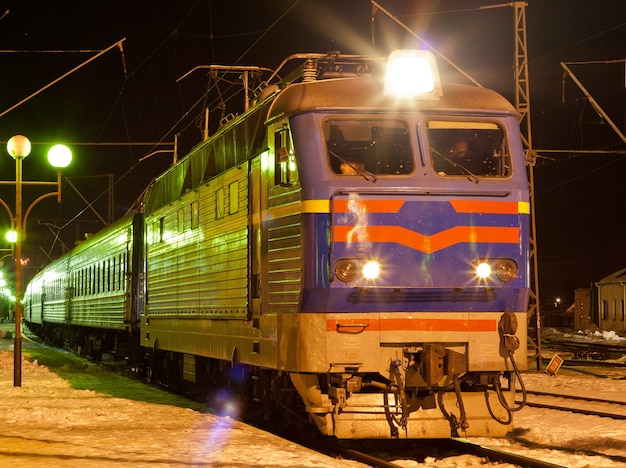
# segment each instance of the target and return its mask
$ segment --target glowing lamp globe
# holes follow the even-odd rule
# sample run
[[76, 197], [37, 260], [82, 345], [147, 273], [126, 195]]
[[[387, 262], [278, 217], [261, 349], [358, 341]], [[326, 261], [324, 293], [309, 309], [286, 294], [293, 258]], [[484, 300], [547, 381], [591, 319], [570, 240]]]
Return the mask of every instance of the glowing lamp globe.
[[18, 238], [18, 235], [16, 231], [14, 230], [10, 230], [6, 232], [5, 236], [6, 240], [10, 243], [16, 243]]
[[22, 135], [15, 135], [8, 140], [7, 145], [7, 150], [10, 156], [14, 159], [27, 157], [30, 153], [31, 149], [31, 144], [28, 138]]
[[64, 168], [68, 166], [71, 162], [72, 158], [72, 154], [70, 149], [66, 146], [61, 144], [57, 144], [51, 148], [48, 152], [48, 160], [51, 165], [56, 168]]

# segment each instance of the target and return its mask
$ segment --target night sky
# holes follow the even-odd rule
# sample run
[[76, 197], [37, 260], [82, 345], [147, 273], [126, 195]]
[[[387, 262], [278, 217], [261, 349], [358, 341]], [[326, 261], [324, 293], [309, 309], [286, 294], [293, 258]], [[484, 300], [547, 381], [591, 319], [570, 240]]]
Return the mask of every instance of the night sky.
[[[20, 132], [35, 142], [66, 142], [72, 146], [75, 162], [65, 171], [64, 200], [59, 206], [51, 199], [40, 203], [29, 218], [25, 250], [32, 270], [63, 250], [53, 233], [61, 226], [59, 240], [69, 247], [86, 232], [98, 231], [107, 217], [107, 183], [114, 180], [115, 218], [123, 215], [152, 179], [171, 164], [171, 153], [159, 153], [140, 163], [139, 159], [154, 151], [171, 149], [175, 134], [179, 134], [179, 155], [183, 155], [201, 139], [196, 123], [201, 113], [199, 102], [215, 103], [215, 96], [202, 100], [208, 83], [204, 73], [196, 72], [177, 83], [177, 79], [196, 66], [212, 64], [275, 67], [288, 55], [299, 52], [387, 53], [397, 47], [420, 47], [421, 43], [378, 10], [372, 28], [372, 4], [365, 0], [278, 0], [266, 1], [180, 0], [176, 2], [130, 1], [87, 2], [83, 1], [45, 2], [0, 0], [0, 142]], [[534, 169], [540, 290], [540, 300], [548, 302], [559, 296], [570, 302], [575, 288], [586, 287], [626, 265], [625, 199], [626, 145], [598, 114], [571, 79], [563, 80], [562, 61], [567, 64], [622, 132], [626, 132], [625, 62], [609, 63], [626, 58], [626, 2], [622, 0], [529, 0], [526, 10], [532, 133], [533, 147], [541, 151]], [[509, 6], [478, 9], [500, 3], [474, 0], [406, 1], [378, 0], [381, 5], [442, 54], [486, 87], [494, 88], [514, 102], [514, 9]], [[36, 144], [24, 165], [24, 179], [55, 180], [54, 170], [45, 168], [45, 145]], [[114, 48], [12, 110], [7, 110], [110, 46]], [[7, 154], [0, 159], [1, 180], [14, 180], [14, 164]], [[445, 79], [465, 81], [456, 71], [440, 62]], [[15, 194], [5, 186], [0, 195], [12, 207]], [[9, 226], [8, 216], [2, 209], [0, 230]], [[99, 216], [87, 207], [81, 196], [92, 203]], [[38, 195], [25, 188], [25, 198]], [[585, 149], [613, 153], [584, 153]]]

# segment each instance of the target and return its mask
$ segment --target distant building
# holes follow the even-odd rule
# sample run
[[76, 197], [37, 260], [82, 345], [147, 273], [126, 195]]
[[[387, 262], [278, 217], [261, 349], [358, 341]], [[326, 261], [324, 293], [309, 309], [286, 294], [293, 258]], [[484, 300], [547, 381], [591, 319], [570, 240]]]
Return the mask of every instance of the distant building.
[[626, 332], [626, 320], [625, 316], [626, 296], [626, 267], [602, 279], [596, 283], [598, 300], [597, 302], [598, 318], [598, 325], [600, 329], [607, 330], [612, 330], [619, 333]]

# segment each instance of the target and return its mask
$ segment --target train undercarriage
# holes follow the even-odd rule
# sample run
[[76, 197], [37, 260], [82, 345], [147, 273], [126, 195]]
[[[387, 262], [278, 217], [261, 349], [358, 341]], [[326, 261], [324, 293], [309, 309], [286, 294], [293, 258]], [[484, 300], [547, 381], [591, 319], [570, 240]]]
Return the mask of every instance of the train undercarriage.
[[522, 407], [515, 404], [515, 384], [519, 375], [514, 372], [466, 372], [464, 356], [439, 344], [426, 344], [418, 353], [405, 353], [405, 360], [391, 360], [388, 379], [379, 374], [338, 373], [321, 375], [309, 374], [291, 374], [291, 379], [305, 403], [306, 409], [322, 434], [343, 438], [440, 438], [464, 436], [485, 436], [502, 437], [511, 429], [512, 413]]

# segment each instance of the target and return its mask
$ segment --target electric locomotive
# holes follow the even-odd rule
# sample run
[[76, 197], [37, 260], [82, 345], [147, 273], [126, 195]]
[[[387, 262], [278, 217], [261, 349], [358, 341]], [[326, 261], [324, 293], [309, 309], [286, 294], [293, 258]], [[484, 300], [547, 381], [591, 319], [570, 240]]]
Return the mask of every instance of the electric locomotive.
[[[452, 435], [503, 436], [511, 429], [515, 388], [526, 365], [526, 314], [529, 291], [529, 188], [517, 112], [507, 100], [489, 89], [440, 81], [433, 56], [425, 51], [397, 51], [386, 60], [338, 53], [293, 55], [263, 83], [240, 116], [235, 116], [152, 183], [143, 202], [145, 281], [137, 281], [139, 303], [128, 322], [147, 355], [150, 378], [207, 388], [224, 379], [269, 418], [302, 410], [322, 434], [343, 438], [438, 438]], [[291, 63], [296, 71], [279, 75]]]

